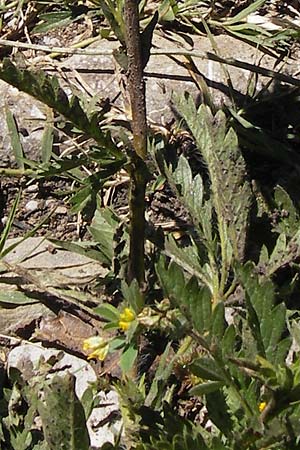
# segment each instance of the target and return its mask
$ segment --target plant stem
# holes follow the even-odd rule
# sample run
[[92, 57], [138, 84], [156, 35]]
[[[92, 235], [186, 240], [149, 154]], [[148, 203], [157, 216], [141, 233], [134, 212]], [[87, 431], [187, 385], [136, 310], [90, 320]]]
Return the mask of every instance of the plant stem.
[[126, 46], [128, 62], [127, 74], [127, 87], [130, 99], [132, 120], [131, 121], [133, 136], [133, 143], [134, 151], [131, 157], [130, 172], [131, 180], [129, 206], [130, 210], [130, 244], [128, 270], [128, 282], [136, 279], [142, 288], [145, 280], [144, 253], [145, 227], [145, 193], [147, 181], [147, 173], [144, 161], [147, 153], [147, 129], [146, 114], [145, 85], [143, 77], [143, 69], [142, 52], [139, 28], [139, 17], [138, 4], [137, 0], [125, 0], [124, 5], [124, 16], [126, 32]]
[[30, 169], [21, 169], [5, 168], [1, 168], [0, 166], [0, 175], [10, 177], [20, 178], [24, 176], [31, 176], [35, 173], [34, 170]]

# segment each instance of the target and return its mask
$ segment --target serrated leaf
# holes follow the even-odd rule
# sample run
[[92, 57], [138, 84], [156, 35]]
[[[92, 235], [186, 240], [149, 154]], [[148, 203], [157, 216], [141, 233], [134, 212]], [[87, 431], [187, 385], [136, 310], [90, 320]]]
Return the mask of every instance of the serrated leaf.
[[[191, 275], [195, 275], [201, 282], [209, 287], [212, 292], [211, 281], [211, 277], [206, 275], [204, 267], [200, 264], [206, 261], [206, 256], [199, 254], [199, 248], [194, 244], [183, 248], [178, 246], [174, 238], [170, 235], [165, 238], [165, 254], [180, 267]], [[203, 256], [204, 261], [201, 260], [201, 256]]]
[[196, 279], [197, 278], [192, 277], [186, 285], [185, 302], [189, 309], [191, 319], [195, 329], [201, 334], [202, 334], [209, 330], [211, 325], [211, 318], [212, 310], [211, 293], [209, 289], [205, 286], [200, 287]]
[[274, 198], [278, 212], [280, 213], [280, 219], [278, 223], [273, 226], [273, 230], [279, 233], [284, 233], [291, 238], [299, 229], [299, 213], [296, 208], [292, 200], [286, 191], [280, 186], [276, 186], [274, 192]]
[[179, 158], [177, 166], [172, 174], [166, 167], [166, 172], [168, 176], [169, 181], [172, 181], [177, 186], [177, 190], [182, 199], [182, 201], [189, 211], [195, 223], [198, 224], [201, 219], [201, 215], [205, 213], [204, 212], [202, 207], [203, 197], [203, 183], [200, 174], [197, 174], [193, 180], [192, 176], [192, 172], [188, 162], [186, 158], [182, 154]]
[[83, 408], [75, 393], [75, 377], [69, 373], [64, 376], [55, 375], [49, 382], [44, 384], [43, 389], [43, 394], [42, 398], [38, 404], [38, 411], [41, 418], [44, 435], [50, 450], [57, 450], [58, 443], [61, 450], [89, 450], [90, 441], [86, 425], [86, 421]]
[[157, 274], [160, 280], [161, 285], [165, 293], [182, 311], [192, 322], [196, 330], [202, 334], [210, 329], [211, 315], [211, 310], [212, 306], [211, 301], [211, 294], [209, 290], [206, 286], [199, 286], [197, 279], [193, 277], [186, 281], [182, 270], [177, 264], [171, 263], [166, 269], [164, 260], [162, 257], [156, 267]]
[[172, 342], [169, 342], [160, 358], [158, 367], [157, 369], [149, 391], [145, 400], [145, 406], [157, 407], [161, 406], [161, 401], [162, 401], [169, 378], [172, 373], [174, 364], [176, 360], [176, 355], [170, 359], [170, 353], [172, 356], [172, 350], [171, 348]]
[[286, 326], [286, 308], [284, 304], [280, 304], [274, 307], [274, 288], [273, 283], [269, 280], [260, 280], [257, 274], [253, 270], [253, 265], [248, 262], [240, 272], [242, 282], [246, 295], [246, 301], [249, 317], [249, 324], [258, 346], [259, 351], [262, 357], [267, 357], [272, 363], [276, 357], [276, 348], [281, 339]]
[[182, 271], [177, 264], [173, 263], [170, 264], [166, 270], [165, 263], [166, 265], [164, 258], [160, 258], [160, 259], [156, 267], [156, 271], [160, 281], [160, 283], [164, 291], [169, 298], [177, 303], [181, 301], [185, 286], [185, 281], [184, 276]]
[[20, 90], [36, 98], [61, 114], [77, 128], [86, 133], [89, 137], [94, 139], [97, 143], [118, 158], [123, 158], [123, 154], [114, 143], [109, 134], [102, 131], [95, 121], [91, 121], [80, 105], [80, 101], [78, 97], [74, 96], [69, 100], [67, 95], [62, 88], [60, 88], [56, 77], [52, 77], [41, 71], [32, 72], [26, 69], [19, 69], [11, 62], [9, 58], [5, 58], [0, 69], [0, 78]]
[[[226, 244], [228, 237], [235, 257], [242, 260], [244, 256], [249, 214], [252, 195], [250, 185], [247, 178], [246, 165], [238, 145], [237, 137], [233, 129], [227, 127], [225, 114], [219, 110], [214, 117], [209, 108], [202, 104], [197, 111], [192, 97], [179, 96], [174, 98], [176, 107], [185, 120], [195, 139], [199, 150], [207, 167], [210, 179], [213, 205], [216, 212], [219, 225], [219, 231], [222, 249]], [[227, 230], [227, 239], [222, 235], [225, 226]], [[229, 260], [224, 263], [229, 264]]]
[[273, 308], [271, 314], [266, 319], [261, 322], [261, 331], [264, 344], [266, 350], [266, 354], [267, 358], [273, 361], [276, 354], [276, 351], [278, 344], [282, 337], [284, 331], [286, 327], [286, 306], [282, 303], [277, 306]]

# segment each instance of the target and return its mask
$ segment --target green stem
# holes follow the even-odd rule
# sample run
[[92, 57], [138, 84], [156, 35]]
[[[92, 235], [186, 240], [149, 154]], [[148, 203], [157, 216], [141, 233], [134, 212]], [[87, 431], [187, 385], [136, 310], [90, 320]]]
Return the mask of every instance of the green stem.
[[4, 168], [0, 168], [0, 175], [10, 177], [20, 178], [24, 176], [31, 176], [35, 173], [37, 173], [34, 170], [30, 169], [22, 169]]

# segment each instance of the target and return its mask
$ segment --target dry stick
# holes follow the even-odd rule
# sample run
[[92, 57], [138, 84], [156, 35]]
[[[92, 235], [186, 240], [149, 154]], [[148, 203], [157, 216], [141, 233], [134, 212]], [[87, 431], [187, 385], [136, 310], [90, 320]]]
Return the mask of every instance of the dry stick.
[[127, 87], [129, 94], [131, 106], [133, 141], [134, 150], [132, 153], [130, 164], [130, 175], [131, 179], [129, 205], [130, 211], [130, 244], [128, 268], [128, 282], [136, 279], [142, 288], [145, 280], [144, 252], [145, 230], [145, 193], [147, 181], [146, 173], [146, 169], [144, 161], [147, 153], [147, 129], [146, 114], [145, 85], [143, 77], [143, 67], [141, 43], [140, 39], [138, 2], [135, 0], [125, 0], [125, 9], [124, 14], [126, 33], [126, 46], [128, 62], [127, 77]]
[[[266, 77], [273, 78], [286, 83], [297, 86], [300, 86], [300, 79], [287, 75], [262, 67], [231, 58], [223, 58], [209, 52], [202, 53], [195, 51], [190, 51], [174, 49], [169, 49], [165, 50], [151, 50], [151, 56], [170, 56], [174, 55], [190, 56], [194, 58], [211, 60], [239, 68], [262, 75]], [[48, 53], [71, 54], [90, 55], [95, 56], [99, 55], [106, 56], [113, 56], [113, 49], [94, 48], [92, 49], [82, 49], [66, 47], [52, 47], [40, 45], [23, 43], [9, 40], [0, 39], [0, 45], [5, 46], [18, 48], [31, 49], [39, 51], [43, 51]]]

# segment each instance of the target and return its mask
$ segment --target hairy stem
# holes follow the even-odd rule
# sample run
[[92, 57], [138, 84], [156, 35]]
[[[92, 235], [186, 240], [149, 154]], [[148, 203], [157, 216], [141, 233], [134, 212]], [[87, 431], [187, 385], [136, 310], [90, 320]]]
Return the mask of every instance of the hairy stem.
[[130, 99], [132, 120], [131, 121], [134, 151], [131, 158], [130, 173], [131, 181], [129, 205], [130, 211], [130, 243], [128, 273], [128, 281], [137, 280], [141, 287], [145, 280], [144, 255], [145, 225], [145, 194], [147, 179], [144, 160], [147, 153], [147, 129], [146, 116], [145, 85], [143, 77], [143, 67], [141, 43], [140, 39], [138, 3], [136, 0], [125, 0], [124, 6], [125, 6], [124, 16], [126, 29], [126, 46], [128, 62], [127, 77], [127, 87]]

